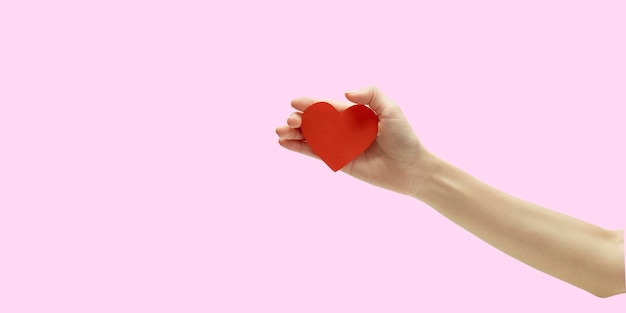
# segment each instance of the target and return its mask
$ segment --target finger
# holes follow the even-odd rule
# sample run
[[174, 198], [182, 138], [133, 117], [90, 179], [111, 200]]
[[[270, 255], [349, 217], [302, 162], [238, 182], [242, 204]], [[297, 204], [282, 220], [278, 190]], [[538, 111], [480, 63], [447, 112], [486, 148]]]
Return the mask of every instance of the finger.
[[302, 120], [302, 113], [300, 112], [294, 112], [288, 117], [287, 121], [287, 125], [292, 128], [298, 128], [301, 126]]
[[276, 127], [276, 132], [280, 139], [293, 140], [303, 140], [304, 138], [299, 128], [292, 128], [288, 126], [284, 125], [286, 126], [281, 126], [277, 128]]
[[292, 107], [300, 111], [303, 111], [313, 104], [319, 102], [326, 102], [334, 106], [338, 111], [342, 111], [355, 104], [347, 102], [343, 102], [332, 100], [320, 99], [316, 99], [308, 97], [302, 97], [292, 100], [291, 103]]
[[312, 150], [309, 145], [305, 142], [297, 140], [288, 140], [280, 138], [279, 140], [279, 144], [285, 148], [289, 150], [303, 154], [311, 157], [318, 158], [319, 158]]
[[360, 90], [347, 92], [345, 93], [346, 98], [352, 102], [356, 103], [369, 105], [379, 116], [385, 116], [385, 114], [388, 114], [399, 111], [397, 110], [393, 109], [397, 107], [394, 103], [381, 92], [377, 87], [373, 86], [369, 86]]

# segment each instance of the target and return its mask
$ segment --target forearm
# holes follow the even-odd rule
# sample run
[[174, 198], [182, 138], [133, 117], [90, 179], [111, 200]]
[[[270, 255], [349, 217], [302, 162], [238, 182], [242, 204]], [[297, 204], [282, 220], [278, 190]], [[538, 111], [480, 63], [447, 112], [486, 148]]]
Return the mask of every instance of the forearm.
[[427, 153], [421, 172], [420, 185], [414, 189], [412, 196], [426, 203], [457, 224], [493, 246], [513, 257], [537, 269], [602, 297], [613, 295], [625, 291], [624, 274], [623, 231], [610, 231], [588, 223], [516, 198], [495, 189], [431, 154]]

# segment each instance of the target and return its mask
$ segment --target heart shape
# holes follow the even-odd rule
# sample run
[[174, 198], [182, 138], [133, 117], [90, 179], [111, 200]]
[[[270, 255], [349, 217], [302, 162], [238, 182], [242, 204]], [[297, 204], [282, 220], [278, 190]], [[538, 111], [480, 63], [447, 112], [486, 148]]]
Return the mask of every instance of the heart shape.
[[301, 131], [305, 139], [313, 151], [317, 155], [335, 172], [342, 168], [357, 157], [367, 149], [377, 136], [378, 130], [378, 118], [375, 112], [366, 105], [354, 105], [341, 112], [337, 111], [332, 105], [326, 102], [319, 102], [310, 106], [303, 112], [302, 117]]

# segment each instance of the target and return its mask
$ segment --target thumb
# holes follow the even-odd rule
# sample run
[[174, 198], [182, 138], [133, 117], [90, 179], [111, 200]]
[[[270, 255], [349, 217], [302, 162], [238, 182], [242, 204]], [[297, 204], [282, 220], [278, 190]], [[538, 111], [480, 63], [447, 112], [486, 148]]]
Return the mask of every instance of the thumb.
[[376, 86], [370, 86], [356, 91], [351, 91], [344, 93], [347, 99], [354, 103], [361, 104], [365, 104], [372, 108], [379, 116], [389, 114], [393, 111], [392, 109], [396, 105], [380, 91]]

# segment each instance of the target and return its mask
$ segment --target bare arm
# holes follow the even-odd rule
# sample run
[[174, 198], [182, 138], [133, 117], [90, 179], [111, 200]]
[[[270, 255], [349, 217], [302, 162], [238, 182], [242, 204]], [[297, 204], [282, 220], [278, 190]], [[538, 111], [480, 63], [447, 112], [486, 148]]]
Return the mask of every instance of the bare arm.
[[607, 230], [563, 214], [536, 205], [504, 193], [478, 180], [459, 169], [431, 154], [425, 153], [421, 173], [423, 177], [420, 185], [416, 187], [412, 196], [426, 203], [452, 221], [503, 252], [537, 269], [585, 290], [599, 297], [606, 297], [620, 293], [626, 292], [624, 269], [624, 253], [623, 232]]
[[[426, 203], [449, 219], [503, 252], [537, 269], [601, 297], [606, 297], [625, 292], [623, 232], [608, 230], [525, 201], [506, 194], [482, 182], [432, 154], [424, 148], [398, 106], [375, 87], [371, 87], [346, 94], [347, 99], [354, 103], [368, 104], [379, 116], [379, 133], [375, 141], [365, 152], [342, 169], [345, 173], [382, 188], [409, 195]], [[289, 150], [316, 157], [300, 131], [301, 121], [301, 112], [318, 100], [309, 98], [299, 98], [292, 101], [292, 105], [297, 111], [288, 118], [287, 124], [276, 129], [281, 145]], [[339, 110], [344, 109], [352, 104], [332, 102]]]

